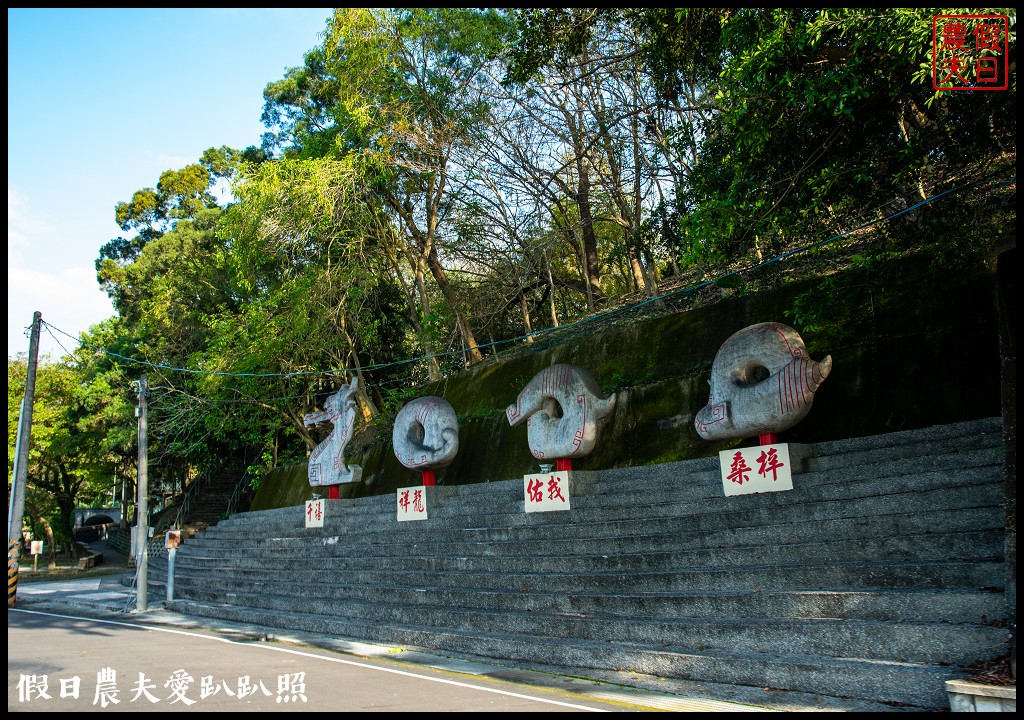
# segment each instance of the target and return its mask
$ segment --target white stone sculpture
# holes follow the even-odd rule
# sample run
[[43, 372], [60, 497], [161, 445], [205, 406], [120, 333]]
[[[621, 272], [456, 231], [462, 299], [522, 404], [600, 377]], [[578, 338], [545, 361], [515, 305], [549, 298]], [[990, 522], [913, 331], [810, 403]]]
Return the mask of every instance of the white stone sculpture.
[[332, 431], [311, 453], [308, 462], [308, 476], [310, 485], [315, 487], [360, 482], [362, 475], [362, 467], [357, 465], [345, 466], [343, 454], [348, 442], [351, 438], [356, 412], [356, 402], [355, 398], [358, 379], [354, 378], [349, 385], [342, 385], [338, 391], [326, 399], [324, 411], [306, 414], [303, 419], [304, 425], [309, 427], [328, 422], [333, 423], [334, 427]]
[[533, 456], [540, 459], [578, 458], [588, 454], [595, 448], [598, 432], [598, 421], [610, 413], [615, 406], [615, 395], [604, 396], [592, 375], [584, 368], [563, 364], [550, 366], [536, 375], [520, 393], [515, 404], [508, 407], [506, 413], [511, 426], [518, 425], [523, 419], [528, 419], [528, 443]]
[[430, 396], [416, 399], [405, 405], [398, 413], [393, 428], [393, 446], [396, 457], [406, 468], [419, 470], [441, 468], [450, 464], [456, 456], [459, 446], [459, 428], [456, 414], [450, 403], [440, 397]]
[[792, 328], [779, 323], [767, 322], [750, 326], [739, 331], [726, 340], [717, 353], [712, 367], [709, 404], [696, 414], [695, 425], [698, 435], [707, 440], [719, 440], [779, 433], [797, 424], [809, 413], [815, 392], [831, 371], [832, 360], [830, 355], [819, 363], [811, 359], [799, 334]]

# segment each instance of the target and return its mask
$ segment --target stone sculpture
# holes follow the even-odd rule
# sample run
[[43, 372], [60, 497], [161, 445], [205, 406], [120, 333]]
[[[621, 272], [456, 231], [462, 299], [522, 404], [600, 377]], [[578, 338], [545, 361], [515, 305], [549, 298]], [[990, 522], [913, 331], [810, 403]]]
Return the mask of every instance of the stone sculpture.
[[739, 331], [726, 340], [717, 353], [712, 367], [709, 403], [696, 414], [695, 425], [698, 435], [707, 440], [720, 440], [778, 433], [790, 428], [802, 420], [809, 413], [815, 392], [831, 371], [832, 360], [830, 355], [819, 363], [811, 359], [799, 334], [792, 328], [779, 323], [767, 322], [750, 326]]
[[393, 448], [398, 461], [407, 468], [420, 470], [442, 468], [450, 464], [456, 456], [459, 446], [459, 428], [456, 414], [450, 403], [440, 397], [430, 396], [416, 399], [405, 405], [397, 415], [393, 428]]
[[345, 466], [343, 454], [348, 442], [351, 438], [356, 412], [356, 402], [355, 398], [358, 379], [354, 377], [349, 385], [342, 385], [338, 391], [326, 399], [324, 411], [306, 414], [303, 419], [304, 425], [310, 427], [328, 422], [333, 423], [334, 427], [332, 431], [311, 453], [308, 462], [308, 476], [310, 485], [316, 487], [359, 482], [362, 477], [362, 467], [357, 465]]
[[547, 368], [535, 376], [520, 393], [515, 404], [508, 407], [506, 413], [511, 426], [515, 426], [527, 418], [528, 424], [528, 441], [531, 452], [538, 459], [582, 458], [595, 448], [598, 431], [598, 421], [610, 413], [615, 406], [615, 395], [604, 396], [592, 375], [584, 368], [558, 363]]

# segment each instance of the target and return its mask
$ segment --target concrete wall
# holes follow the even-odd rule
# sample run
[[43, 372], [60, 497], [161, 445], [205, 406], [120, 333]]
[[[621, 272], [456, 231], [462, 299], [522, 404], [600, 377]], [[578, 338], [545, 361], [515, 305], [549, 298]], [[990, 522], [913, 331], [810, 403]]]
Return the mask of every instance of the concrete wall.
[[75, 510], [74, 527], [77, 528], [84, 526], [89, 519], [96, 516], [105, 516], [110, 518], [116, 523], [120, 522], [121, 518], [121, 508], [80, 508]]
[[[783, 322], [798, 328], [813, 360], [833, 355], [833, 372], [818, 391], [808, 418], [779, 436], [780, 442], [805, 443], [877, 434], [1001, 415], [1001, 401], [998, 287], [995, 265], [967, 270], [934, 267], [912, 260], [886, 262], [750, 295], [739, 294], [701, 308], [644, 319], [617, 314], [608, 321], [583, 324], [548, 341], [507, 353], [439, 383], [424, 387], [414, 396], [439, 395], [451, 403], [460, 417], [460, 451], [453, 464], [437, 473], [437, 483], [454, 485], [510, 479], [536, 470], [537, 463], [528, 450], [525, 426], [510, 428], [503, 411], [537, 372], [555, 362], [586, 366], [605, 390], [619, 393], [614, 413], [603, 422], [596, 452], [573, 463], [574, 469], [585, 470], [656, 464], [712, 455], [727, 447], [755, 445], [758, 439], [712, 443], [699, 438], [692, 424], [695, 413], [707, 403], [712, 360], [723, 342], [738, 329], [763, 321]], [[349, 442], [348, 461], [363, 465], [363, 483], [341, 487], [342, 498], [393, 492], [396, 488], [420, 484], [419, 473], [400, 466], [391, 449], [391, 418], [383, 417]], [[255, 510], [295, 505], [312, 493], [302, 466], [282, 469], [265, 478], [251, 508]]]

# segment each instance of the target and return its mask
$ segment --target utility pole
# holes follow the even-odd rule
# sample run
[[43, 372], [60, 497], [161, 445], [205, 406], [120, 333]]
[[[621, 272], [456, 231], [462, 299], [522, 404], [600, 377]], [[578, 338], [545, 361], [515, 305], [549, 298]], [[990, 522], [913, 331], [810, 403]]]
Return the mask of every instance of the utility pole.
[[137, 611], [142, 612], [148, 611], [148, 492], [147, 473], [148, 469], [147, 406], [148, 388], [146, 375], [142, 375], [139, 383], [138, 432], [138, 485], [137, 516], [137, 589]]
[[38, 360], [39, 336], [41, 324], [41, 313], [37, 310], [33, 316], [30, 334], [30, 341], [25, 393], [20, 416], [16, 449], [14, 473], [11, 490], [8, 524], [9, 549], [8, 562], [8, 606], [15, 606], [22, 534], [22, 525], [24, 510], [35, 385]]

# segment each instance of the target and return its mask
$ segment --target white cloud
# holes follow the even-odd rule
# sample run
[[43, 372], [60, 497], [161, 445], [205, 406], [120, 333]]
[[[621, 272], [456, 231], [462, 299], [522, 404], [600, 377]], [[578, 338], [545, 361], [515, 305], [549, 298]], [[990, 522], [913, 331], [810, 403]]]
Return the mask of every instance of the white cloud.
[[33, 238], [42, 237], [52, 237], [55, 233], [55, 228], [46, 221], [35, 215], [27, 198], [14, 189], [8, 188], [8, 261], [9, 265], [13, 263], [20, 264], [22, 260], [21, 249], [30, 245]]
[[[32, 323], [33, 312], [40, 311], [43, 320], [67, 334], [55, 333], [61, 344], [69, 351], [76, 345], [73, 339], [93, 325], [115, 314], [108, 297], [100, 290], [94, 273], [85, 268], [69, 268], [45, 272], [8, 266], [8, 312], [9, 356], [28, 350], [28, 341], [23, 329]], [[45, 332], [40, 339], [40, 355], [50, 354], [61, 356], [65, 351]]]
[[[115, 314], [109, 299], [99, 287], [92, 262], [79, 246], [68, 246], [67, 240], [77, 236], [44, 218], [29, 196], [9, 187], [8, 195], [8, 357], [28, 351], [29, 342], [24, 329], [30, 325], [35, 311], [39, 311], [45, 321], [67, 333], [73, 338], [56, 335], [69, 351], [75, 344], [73, 339], [91, 326]], [[51, 336], [45, 333], [40, 338], [40, 357], [48, 353], [60, 358], [64, 353]], [[74, 233], [83, 231], [78, 226]]]

